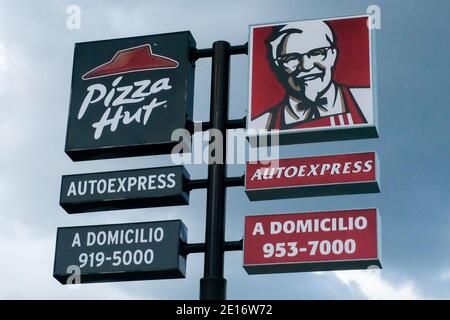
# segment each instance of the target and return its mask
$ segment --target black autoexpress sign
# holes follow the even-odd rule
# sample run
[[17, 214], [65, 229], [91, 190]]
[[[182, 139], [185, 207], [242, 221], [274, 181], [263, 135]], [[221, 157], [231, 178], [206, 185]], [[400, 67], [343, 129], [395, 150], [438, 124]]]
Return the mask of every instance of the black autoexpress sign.
[[80, 43], [75, 44], [70, 104], [65, 151], [74, 161], [128, 156], [170, 153], [171, 149], [178, 142], [171, 140], [172, 131], [179, 128], [186, 128], [186, 119], [192, 119], [192, 110], [194, 75], [194, 65], [189, 56], [195, 46], [195, 41], [189, 31], [173, 33]]
[[69, 213], [75, 213], [110, 210], [165, 206], [170, 205], [187, 205], [189, 202], [189, 191], [186, 190], [186, 183], [189, 177], [188, 173], [183, 166], [171, 166], [167, 167], [162, 167], [83, 174], [67, 175], [62, 177], [60, 200], [60, 205]]
[[58, 228], [56, 249], [53, 275], [62, 284], [76, 283], [76, 278], [78, 274], [79, 283], [117, 281], [185, 278], [186, 261], [181, 251], [183, 246], [187, 241], [187, 229], [181, 220], [171, 220], [169, 221], [147, 222], [139, 223]]

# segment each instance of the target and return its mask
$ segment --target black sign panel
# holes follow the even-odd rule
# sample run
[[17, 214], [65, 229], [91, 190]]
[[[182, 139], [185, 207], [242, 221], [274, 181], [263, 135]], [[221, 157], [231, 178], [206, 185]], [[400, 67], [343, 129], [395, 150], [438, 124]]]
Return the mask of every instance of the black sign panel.
[[78, 43], [75, 46], [70, 105], [65, 151], [73, 161], [169, 153], [177, 142], [171, 140], [171, 134], [175, 129], [186, 128], [186, 118], [192, 119], [192, 110], [194, 75], [194, 64], [190, 59], [190, 54], [195, 46], [195, 41], [189, 31], [182, 32], [109, 40]]
[[187, 230], [181, 220], [173, 220], [169, 221], [149, 222], [139, 223], [58, 228], [53, 276], [62, 284], [77, 283], [159, 279], [178, 278], [185, 278], [186, 259], [180, 254], [181, 248], [187, 241]]
[[164, 167], [128, 170], [86, 174], [66, 175], [62, 177], [60, 200], [60, 205], [69, 213], [75, 213], [136, 208], [168, 206], [171, 205], [187, 205], [189, 202], [189, 192], [185, 188], [189, 175], [183, 166], [172, 166], [170, 167]]

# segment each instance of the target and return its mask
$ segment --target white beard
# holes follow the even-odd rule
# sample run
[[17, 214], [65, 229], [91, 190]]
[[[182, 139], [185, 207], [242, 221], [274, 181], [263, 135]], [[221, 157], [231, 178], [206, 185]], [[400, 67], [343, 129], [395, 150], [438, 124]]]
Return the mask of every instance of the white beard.
[[315, 101], [318, 97], [319, 94], [323, 92], [324, 89], [325, 91], [326, 85], [326, 81], [319, 78], [314, 79], [309, 81], [305, 81], [304, 86], [304, 93], [305, 97], [312, 101]]
[[330, 73], [325, 73], [324, 77], [323, 79], [319, 78], [317, 78], [310, 80], [304, 82], [304, 96], [311, 101], [316, 101], [316, 100], [320, 94], [324, 93], [324, 90], [327, 88], [331, 81], [331, 77]]

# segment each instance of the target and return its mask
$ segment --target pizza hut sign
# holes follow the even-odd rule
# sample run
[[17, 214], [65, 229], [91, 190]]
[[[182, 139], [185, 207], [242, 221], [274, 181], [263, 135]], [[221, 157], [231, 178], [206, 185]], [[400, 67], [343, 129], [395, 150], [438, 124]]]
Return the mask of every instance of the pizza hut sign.
[[77, 43], [75, 47], [70, 106], [65, 151], [74, 161], [143, 155], [170, 153], [171, 149], [178, 142], [170, 140], [173, 130], [186, 127], [186, 119], [192, 118], [193, 83], [194, 79], [194, 63], [190, 61], [189, 54], [196, 44], [189, 31], [173, 33], [111, 40]]

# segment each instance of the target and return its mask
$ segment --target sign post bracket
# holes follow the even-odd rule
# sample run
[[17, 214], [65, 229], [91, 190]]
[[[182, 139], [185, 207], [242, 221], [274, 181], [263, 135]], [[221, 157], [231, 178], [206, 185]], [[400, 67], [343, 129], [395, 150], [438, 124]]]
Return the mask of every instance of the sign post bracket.
[[[191, 54], [191, 61], [195, 61], [200, 58], [204, 58], [213, 57], [214, 49], [212, 48], [208, 48], [204, 49], [194, 49]], [[229, 46], [228, 51], [230, 55], [244, 54], [248, 54], [248, 43], [246, 43], [242, 45], [233, 46]]]
[[[204, 253], [205, 251], [205, 243], [189, 243], [191, 244], [186, 244], [182, 247], [181, 251], [184, 256], [194, 253]], [[242, 251], [243, 249], [243, 239], [236, 241], [225, 241], [222, 245], [222, 249], [225, 251]]]
[[[212, 127], [209, 121], [201, 122], [195, 122], [191, 120], [188, 119], [186, 122], [186, 127], [188, 131], [192, 134], [198, 131], [196, 127], [196, 125], [200, 127], [202, 131], [208, 130]], [[238, 119], [227, 120], [226, 125], [226, 129], [245, 129], [246, 127], [246, 117], [242, 117], [244, 118]]]
[[[207, 188], [208, 186], [208, 179], [197, 179], [193, 180], [188, 180], [187, 183], [187, 190], [202, 189]], [[228, 187], [235, 187], [244, 186], [245, 182], [245, 175], [241, 175], [243, 176], [233, 177], [226, 177], [225, 180], [225, 186]]]

